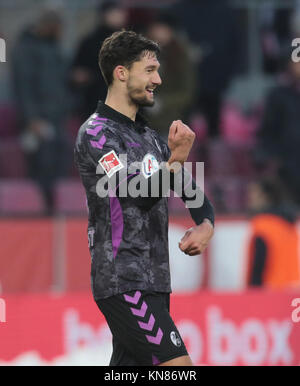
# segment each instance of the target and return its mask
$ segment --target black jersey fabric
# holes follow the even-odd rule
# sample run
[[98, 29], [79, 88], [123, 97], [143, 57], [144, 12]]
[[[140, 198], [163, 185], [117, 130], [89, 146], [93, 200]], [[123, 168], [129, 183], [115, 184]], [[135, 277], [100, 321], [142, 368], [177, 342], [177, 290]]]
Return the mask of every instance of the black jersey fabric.
[[[138, 113], [135, 122], [100, 101], [96, 111], [79, 129], [75, 147], [75, 161], [86, 192], [88, 211], [88, 233], [89, 247], [92, 260], [91, 275], [92, 289], [95, 300], [102, 299], [133, 290], [140, 290], [171, 293], [168, 244], [168, 200], [164, 192], [160, 191], [158, 197], [120, 197], [119, 190], [121, 185], [138, 175], [149, 181], [156, 179], [161, 182], [160, 173], [164, 166], [150, 176], [143, 176], [142, 170], [144, 157], [148, 155], [158, 163], [163, 165], [170, 158], [170, 151], [167, 145], [156, 132], [150, 128], [145, 120]], [[208, 199], [203, 194], [204, 202], [199, 208], [190, 209], [192, 217], [196, 223], [201, 223], [204, 218], [209, 218], [213, 223], [213, 209]], [[109, 185], [114, 175], [117, 181], [104, 197], [99, 197], [99, 187], [100, 179], [106, 178]], [[114, 161], [112, 170], [115, 174], [111, 176], [106, 174], [102, 161], [109, 159]], [[128, 166], [134, 162], [140, 165], [135, 173], [126, 173], [125, 178], [120, 175]], [[127, 158], [127, 164], [119, 170], [121, 157], [124, 153]], [[195, 182], [191, 177], [191, 183], [185, 184], [195, 188]], [[183, 194], [182, 200], [192, 199]]]

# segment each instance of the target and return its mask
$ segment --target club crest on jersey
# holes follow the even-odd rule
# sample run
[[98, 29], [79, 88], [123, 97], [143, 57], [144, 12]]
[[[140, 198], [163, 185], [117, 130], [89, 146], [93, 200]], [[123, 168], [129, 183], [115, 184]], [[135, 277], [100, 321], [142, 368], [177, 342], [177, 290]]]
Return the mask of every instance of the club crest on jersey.
[[100, 164], [108, 176], [109, 178], [116, 173], [116, 172], [124, 167], [114, 150], [112, 150], [106, 154], [99, 160], [99, 164]]
[[142, 162], [142, 172], [145, 178], [148, 178], [159, 169], [159, 165], [158, 162], [154, 156], [148, 153], [148, 154], [145, 155]]

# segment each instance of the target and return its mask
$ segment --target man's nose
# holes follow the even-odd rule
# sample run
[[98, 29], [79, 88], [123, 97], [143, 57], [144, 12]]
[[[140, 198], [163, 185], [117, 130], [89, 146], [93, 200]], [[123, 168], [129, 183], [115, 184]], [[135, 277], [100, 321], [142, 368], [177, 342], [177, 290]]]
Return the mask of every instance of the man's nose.
[[160, 76], [158, 72], [156, 72], [153, 77], [152, 79], [152, 83], [156, 85], [161, 85], [162, 81]]

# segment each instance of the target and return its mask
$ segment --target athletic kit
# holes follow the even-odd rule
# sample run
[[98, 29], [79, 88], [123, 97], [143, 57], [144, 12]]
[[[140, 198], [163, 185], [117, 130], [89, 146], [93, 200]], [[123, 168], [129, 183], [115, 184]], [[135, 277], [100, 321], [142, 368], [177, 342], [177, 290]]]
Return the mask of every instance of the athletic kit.
[[[137, 114], [135, 122], [100, 101], [95, 112], [79, 129], [75, 147], [75, 161], [86, 192], [88, 211], [88, 240], [91, 257], [91, 283], [94, 299], [105, 317], [113, 335], [113, 353], [110, 365], [154, 365], [187, 354], [186, 349], [178, 331], [169, 314], [169, 296], [171, 292], [168, 243], [168, 204], [162, 181], [165, 171], [164, 166], [170, 156], [170, 151], [167, 145], [155, 131], [151, 129], [141, 115]], [[137, 175], [142, 183], [158, 185], [159, 191], [156, 197], [132, 197], [120, 192], [125, 185], [125, 191]], [[200, 224], [206, 217], [214, 224], [214, 212], [209, 200], [204, 196], [203, 206], [189, 210], [196, 224]], [[183, 201], [188, 201], [184, 188], [197, 189], [195, 182], [184, 169], [181, 185], [175, 184], [175, 177], [170, 172], [170, 189], [180, 185], [182, 189], [181, 193]], [[134, 162], [137, 166], [133, 174], [128, 167]], [[108, 194], [100, 194], [105, 188]]]

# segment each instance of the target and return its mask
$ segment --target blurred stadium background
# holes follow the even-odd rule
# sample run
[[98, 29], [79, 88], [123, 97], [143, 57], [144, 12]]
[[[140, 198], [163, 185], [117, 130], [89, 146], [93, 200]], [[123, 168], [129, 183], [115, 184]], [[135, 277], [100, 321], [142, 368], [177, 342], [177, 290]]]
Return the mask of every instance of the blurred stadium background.
[[166, 138], [170, 121], [182, 118], [196, 133], [196, 140], [189, 161], [204, 162], [206, 193], [216, 207], [216, 234], [204, 256], [188, 257], [179, 251], [178, 242], [192, 222], [186, 209], [178, 198], [170, 198], [170, 252], [173, 293], [171, 311], [195, 363], [213, 365], [300, 365], [300, 319], [291, 315], [297, 304], [292, 300], [300, 297], [299, 282], [271, 289], [263, 283], [255, 288], [248, 285], [246, 278], [249, 241], [251, 234], [249, 186], [263, 178], [273, 178], [284, 190], [282, 201], [297, 218], [299, 214], [300, 192], [300, 77], [299, 64], [291, 61], [293, 39], [300, 38], [300, 2], [268, 0], [204, 0], [200, 1], [152, 0], [122, 0], [118, 2], [91, 0], [0, 0], [0, 38], [5, 40], [6, 61], [0, 64], [0, 301], [0, 346], [0, 364], [29, 365], [107, 365], [111, 354], [110, 332], [92, 299], [89, 275], [90, 264], [86, 233], [87, 215], [84, 192], [73, 164], [72, 150], [78, 128], [95, 106], [95, 100], [105, 97], [105, 89], [97, 69], [96, 54], [104, 37], [113, 30], [124, 27], [144, 33], [160, 42], [163, 48], [161, 62], [164, 85], [157, 94], [157, 103], [153, 111], [144, 111], [153, 125]]

